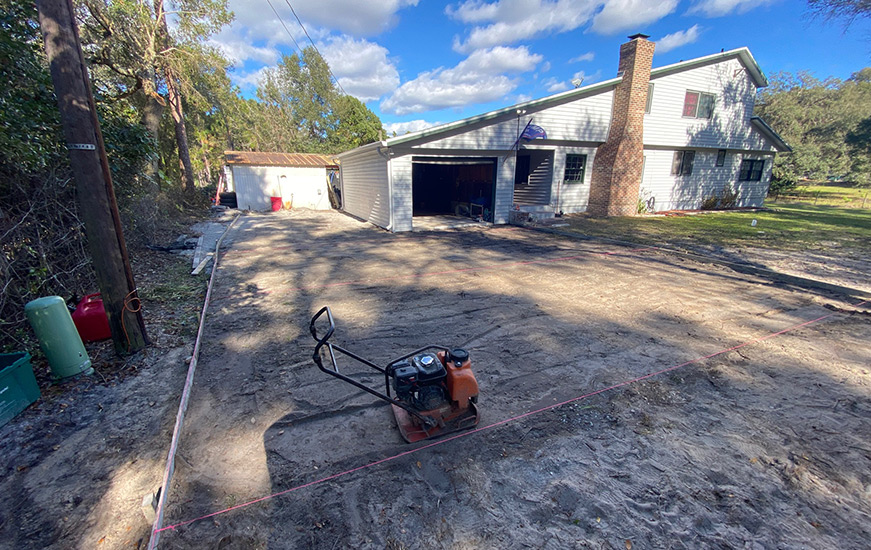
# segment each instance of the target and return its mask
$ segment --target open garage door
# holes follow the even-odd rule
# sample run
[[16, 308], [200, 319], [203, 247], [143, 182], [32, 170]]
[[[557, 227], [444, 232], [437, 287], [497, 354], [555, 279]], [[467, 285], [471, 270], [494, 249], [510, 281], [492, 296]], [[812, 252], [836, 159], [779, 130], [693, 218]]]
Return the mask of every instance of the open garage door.
[[496, 175], [497, 158], [465, 157], [413, 157], [412, 183], [413, 203], [413, 216], [453, 215], [478, 218], [492, 222]]

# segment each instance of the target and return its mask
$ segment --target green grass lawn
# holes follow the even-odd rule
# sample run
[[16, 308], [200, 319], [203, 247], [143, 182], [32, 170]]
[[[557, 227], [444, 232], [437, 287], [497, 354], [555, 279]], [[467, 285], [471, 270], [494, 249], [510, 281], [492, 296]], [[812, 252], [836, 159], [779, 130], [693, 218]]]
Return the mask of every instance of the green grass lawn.
[[778, 196], [769, 198], [767, 202], [769, 206], [782, 202], [794, 202], [798, 201], [818, 205], [826, 205], [859, 208], [871, 207], [871, 190], [867, 187], [860, 187], [842, 183], [810, 182], [781, 192]]
[[564, 220], [570, 224], [570, 231], [589, 235], [654, 245], [689, 247], [695, 246], [741, 248], [750, 247], [789, 250], [822, 250], [830, 248], [841, 248], [871, 254], [871, 210], [850, 209], [801, 203], [777, 203], [765, 211], [724, 211], [672, 216], [647, 216], [616, 218], [591, 218], [584, 215], [567, 216]]

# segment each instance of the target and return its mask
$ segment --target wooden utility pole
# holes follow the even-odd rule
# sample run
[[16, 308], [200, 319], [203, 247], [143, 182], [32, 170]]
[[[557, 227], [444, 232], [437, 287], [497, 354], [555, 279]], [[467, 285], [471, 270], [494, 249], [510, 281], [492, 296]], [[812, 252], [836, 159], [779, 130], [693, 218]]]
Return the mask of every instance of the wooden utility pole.
[[144, 323], [122, 231], [109, 168], [86, 67], [80, 44], [71, 0], [37, 0], [39, 19], [70, 158], [70, 163], [77, 186], [78, 200], [98, 284], [117, 353], [138, 351], [146, 345], [147, 339]]

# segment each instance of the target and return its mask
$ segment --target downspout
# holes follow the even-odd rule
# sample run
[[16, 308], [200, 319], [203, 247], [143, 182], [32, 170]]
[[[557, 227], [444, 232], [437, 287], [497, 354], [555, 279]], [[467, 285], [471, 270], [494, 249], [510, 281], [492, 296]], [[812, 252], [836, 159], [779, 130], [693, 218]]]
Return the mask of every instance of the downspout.
[[388, 203], [388, 224], [386, 228], [389, 232], [394, 232], [395, 225], [394, 220], [394, 201], [393, 188], [392, 165], [391, 159], [392, 159], [394, 153], [387, 145], [385, 141], [381, 141], [378, 150], [378, 154], [385, 158], [387, 161]]
[[392, 164], [391, 153], [388, 148], [387, 161], [388, 191], [389, 205], [389, 223], [387, 229], [388, 231], [393, 232], [395, 227], [394, 220], [394, 198], [393, 187]]

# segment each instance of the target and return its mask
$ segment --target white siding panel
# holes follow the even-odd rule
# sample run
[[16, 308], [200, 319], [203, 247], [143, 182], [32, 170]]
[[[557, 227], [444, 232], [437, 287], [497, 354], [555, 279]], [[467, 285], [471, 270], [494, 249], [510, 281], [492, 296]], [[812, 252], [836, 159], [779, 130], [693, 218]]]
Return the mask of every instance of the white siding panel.
[[342, 180], [343, 202], [343, 210], [362, 219], [384, 228], [388, 227], [390, 223], [388, 168], [388, 160], [380, 155], [375, 148], [360, 154], [341, 158], [340, 168]]
[[487, 150], [510, 150], [529, 121], [545, 130], [549, 140], [597, 142], [602, 142], [607, 139], [613, 98], [613, 89], [591, 96], [538, 111], [524, 113], [520, 118], [512, 117], [487, 122], [477, 126], [464, 128], [453, 135], [433, 141], [417, 143], [415, 147], [446, 149]]
[[[658, 146], [737, 149], [764, 151], [773, 150], [770, 144], [749, 124], [755, 102], [756, 87], [737, 58], [652, 79], [654, 87], [650, 113], [644, 116], [644, 142], [646, 146]], [[697, 119], [682, 116], [685, 97], [687, 90], [715, 94], [716, 100], [712, 119]]]
[[515, 170], [515, 160], [512, 154], [506, 156], [498, 157], [497, 164], [497, 175], [496, 188], [494, 202], [494, 216], [493, 223], [498, 224], [507, 224], [509, 220], [509, 215], [512, 207], [513, 195], [513, 186]]
[[[774, 155], [746, 154], [742, 154], [736, 161], [736, 179], [735, 188], [738, 193], [738, 207], [762, 207], [769, 188], [773, 165]], [[744, 159], [764, 159], [765, 163], [763, 169], [761, 181], [757, 182], [745, 181], [737, 181], [741, 160]]]
[[[588, 204], [594, 157], [597, 149], [593, 147], [564, 147], [556, 150], [555, 154], [554, 171], [555, 188], [554, 193], [556, 210], [566, 213], [576, 213], [586, 211]], [[564, 184], [566, 154], [579, 154], [586, 155], [586, 162], [583, 182]]]
[[392, 176], [394, 214], [393, 227], [393, 231], [409, 231], [413, 230], [412, 223], [413, 212], [412, 159], [412, 155], [408, 155], [400, 157], [396, 157], [390, 160], [390, 168]]
[[[738, 206], [742, 207], [761, 206], [767, 192], [771, 171], [772, 157], [755, 154], [743, 154], [731, 151], [727, 153], [723, 167], [716, 167], [717, 150], [696, 150], [692, 174], [687, 176], [675, 176], [670, 174], [675, 151], [671, 150], [654, 150], [646, 149], [644, 153], [645, 157], [645, 167], [642, 180], [640, 197], [645, 200], [653, 196], [655, 202], [654, 211], [699, 209], [704, 201], [711, 196], [721, 195], [726, 186], [738, 193]], [[758, 182], [738, 181], [740, 166], [742, 158], [766, 159], [762, 181]]]

